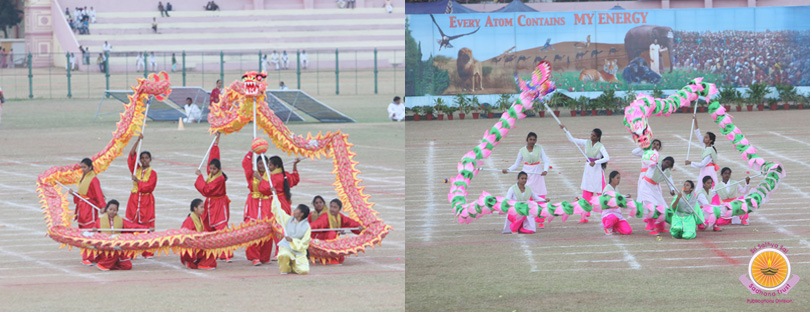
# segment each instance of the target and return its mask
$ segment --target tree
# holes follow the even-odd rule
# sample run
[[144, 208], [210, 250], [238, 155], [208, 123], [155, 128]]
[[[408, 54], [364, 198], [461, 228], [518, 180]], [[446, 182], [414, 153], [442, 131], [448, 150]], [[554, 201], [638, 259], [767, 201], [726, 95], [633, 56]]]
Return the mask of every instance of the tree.
[[17, 5], [18, 1], [12, 0], [0, 0], [0, 28], [2, 28], [5, 38], [9, 37], [7, 32], [8, 28], [15, 26], [22, 22], [23, 11], [18, 9]]

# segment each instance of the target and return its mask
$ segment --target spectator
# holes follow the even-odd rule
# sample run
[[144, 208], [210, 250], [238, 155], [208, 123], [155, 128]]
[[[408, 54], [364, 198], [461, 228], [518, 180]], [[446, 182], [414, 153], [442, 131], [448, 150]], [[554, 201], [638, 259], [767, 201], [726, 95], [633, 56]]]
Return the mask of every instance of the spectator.
[[205, 7], [205, 10], [210, 11], [215, 11], [219, 10], [219, 6], [213, 1], [209, 1]]
[[288, 56], [286, 52], [286, 51], [287, 50], [283, 51], [281, 58], [282, 66], [283, 66], [282, 68], [286, 70], [287, 68], [288, 70], [289, 60]]
[[156, 21], [156, 17], [153, 17], [152, 28], [154, 33], [157, 33], [157, 30], [158, 26]]
[[167, 12], [171, 12], [173, 8], [171, 3], [169, 2], [167, 2], [166, 6], [166, 10]]
[[0, 49], [0, 68], [6, 68], [7, 66], [7, 53], [4, 47], [3, 49]]
[[107, 53], [111, 52], [112, 46], [106, 41], [105, 40], [103, 47], [103, 52]]
[[401, 99], [399, 96], [395, 96], [392, 103], [389, 104], [388, 109], [388, 113], [390, 121], [403, 121], [405, 117], [405, 109], [404, 105], [400, 103]]
[[82, 54], [81, 61], [83, 65], [86, 65], [85, 58], [86, 54], [83, 47], [80, 44], [79, 49]]
[[348, 8], [354, 9], [355, 7], [355, 0], [346, 0], [348, 1], [347, 5], [347, 9]]
[[303, 69], [307, 69], [308, 65], [308, 61], [306, 52], [304, 49], [301, 53], [300, 58], [301, 64], [303, 68]]
[[88, 10], [88, 14], [90, 18], [90, 22], [92, 23], [96, 23], [96, 13], [93, 7], [91, 5], [89, 12]]
[[202, 112], [198, 106], [192, 103], [192, 98], [188, 97], [184, 108], [185, 109], [185, 113], [187, 117], [183, 119], [183, 122], [186, 123], [199, 122]]
[[261, 64], [261, 72], [267, 73], [267, 68], [269, 64], [268, 63], [267, 55], [265, 53], [262, 57]]
[[65, 15], [66, 19], [70, 19], [71, 17], [71, 16], [70, 12], [68, 8], [65, 8]]
[[384, 7], [388, 13], [392, 13], [393, 11], [393, 7], [391, 1], [392, 0], [385, 0]]
[[138, 52], [136, 59], [136, 70], [139, 71], [144, 70], [145, 65], [145, 61], [144, 59], [145, 57], [143, 53]]
[[75, 54], [73, 53], [69, 53], [68, 62], [68, 64], [66, 64], [66, 69], [67, 69], [69, 65], [69, 68], [72, 71], [78, 70], [78, 64], [76, 64]]
[[156, 58], [153, 51], [152, 53], [151, 51], [149, 58], [150, 66], [153, 72], [157, 72], [157, 69]]
[[344, 0], [336, 0], [336, 5], [337, 3], [338, 8], [344, 8], [346, 4]]
[[163, 2], [159, 2], [158, 9], [160, 12], [162, 17], [170, 17], [168, 13], [162, 3]]
[[175, 72], [176, 70], [176, 66], [177, 62], [176, 58], [175, 53], [172, 53], [172, 72]]
[[219, 103], [220, 97], [222, 90], [222, 81], [217, 79], [216, 83], [216, 87], [212, 90], [210, 95], [209, 106], [213, 104], [214, 103]]
[[85, 47], [84, 51], [85, 59], [85, 63], [86, 65], [90, 65], [90, 56], [89, 47]]
[[104, 54], [100, 53], [97, 59], [97, 63], [99, 67], [100, 72], [106, 72], [105, 68], [106, 64], [105, 63], [105, 59]]
[[280, 90], [285, 91], [283, 90], [288, 90], [288, 88], [283, 81], [280, 81], [279, 84]]
[[278, 70], [280, 69], [279, 62], [279, 56], [276, 50], [274, 50], [270, 58], [270, 62], [275, 65], [275, 69]]

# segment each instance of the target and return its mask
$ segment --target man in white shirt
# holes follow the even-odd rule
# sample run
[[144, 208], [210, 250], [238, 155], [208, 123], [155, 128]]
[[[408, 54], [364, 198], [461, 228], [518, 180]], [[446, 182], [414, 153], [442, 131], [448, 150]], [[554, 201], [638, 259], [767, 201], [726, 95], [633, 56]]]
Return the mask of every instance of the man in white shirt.
[[88, 12], [90, 19], [91, 23], [96, 23], [96, 13], [93, 7], [90, 7], [89, 11]]
[[196, 105], [192, 103], [192, 98], [188, 97], [186, 100], [185, 109], [185, 113], [187, 117], [183, 119], [183, 123], [189, 123], [198, 122], [201, 118], [202, 112], [200, 108]]
[[288, 90], [288, 88], [284, 82], [280, 80], [279, 85], [280, 90]]
[[280, 69], [279, 58], [278, 52], [274, 50], [270, 58], [271, 63], [275, 65], [275, 69], [278, 70]]
[[150, 67], [151, 67], [153, 72], [157, 72], [157, 69], [156, 58], [153, 51], [150, 55], [149, 57]]
[[105, 42], [103, 46], [103, 51], [108, 53], [111, 52], [111, 48], [112, 48], [110, 44], [106, 41]]
[[136, 62], [136, 69], [137, 71], [141, 71], [144, 69], [145, 65], [144, 56], [143, 54], [139, 52], [137, 55]]
[[403, 121], [405, 117], [405, 108], [403, 104], [401, 104], [401, 97], [397, 96], [393, 98], [393, 102], [388, 105], [388, 113], [390, 121]]
[[286, 52], [287, 51], [283, 51], [281, 58], [282, 68], [286, 70], [287, 68], [288, 70], [289, 60], [288, 56]]
[[303, 69], [307, 69], [308, 65], [308, 61], [306, 52], [307, 51], [303, 50], [300, 55], [300, 57], [301, 65]]

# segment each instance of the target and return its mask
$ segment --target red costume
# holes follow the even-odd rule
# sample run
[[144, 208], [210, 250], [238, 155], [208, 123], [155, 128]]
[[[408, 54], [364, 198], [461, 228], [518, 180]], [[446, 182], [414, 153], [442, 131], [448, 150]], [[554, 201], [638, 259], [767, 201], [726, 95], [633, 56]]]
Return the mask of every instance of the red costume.
[[[106, 207], [103, 193], [101, 189], [99, 180], [96, 177], [95, 172], [91, 170], [83, 176], [79, 183], [78, 195], [87, 200], [98, 208]], [[74, 202], [76, 205], [75, 216], [79, 229], [91, 229], [96, 227], [96, 223], [98, 219], [98, 211], [92, 206], [83, 200], [74, 195]], [[82, 256], [84, 264], [88, 264], [95, 259], [90, 255], [83, 252]]]
[[[272, 219], [273, 215], [271, 212], [271, 202], [272, 190], [265, 174], [261, 180], [254, 177], [253, 172], [253, 153], [249, 151], [243, 160], [242, 165], [248, 184], [249, 194], [246, 201], [244, 213], [244, 222], [248, 222], [260, 219]], [[267, 242], [250, 246], [246, 248], [246, 256], [249, 261], [259, 260], [263, 263], [269, 262], [273, 246], [273, 242]]]
[[[147, 229], [154, 228], [155, 214], [155, 202], [153, 192], [157, 182], [157, 174], [150, 165], [145, 171], [136, 161], [136, 154], [130, 154], [128, 158], [128, 167], [131, 173], [137, 165], [137, 170], [134, 174], [139, 181], [133, 181], [133, 185], [126, 209], [125, 219], [128, 229]], [[143, 252], [142, 255], [148, 258], [154, 255], [149, 252]]]
[[[360, 223], [344, 215], [339, 213], [335, 216], [328, 213], [324, 213], [316, 220], [314, 222], [310, 222], [310, 227], [312, 230], [319, 229], [354, 228], [362, 226]], [[310, 235], [314, 239], [327, 240], [333, 240], [338, 238], [338, 231], [324, 231], [322, 232], [314, 232]], [[325, 262], [328, 264], [340, 264], [344, 262], [345, 258], [343, 255], [339, 257], [330, 259]], [[362, 230], [352, 230], [353, 233], [359, 235]]]
[[[229, 200], [226, 193], [226, 180], [221, 170], [215, 175], [211, 175], [208, 169], [209, 175], [207, 179], [201, 175], [196, 179], [195, 187], [202, 195], [206, 197], [204, 205], [205, 210], [202, 216], [203, 223], [206, 231], [214, 231], [223, 229], [227, 227], [229, 219]], [[220, 155], [218, 145], [214, 145], [211, 149], [209, 159], [219, 159]]]
[[[291, 205], [284, 192], [284, 178], [285, 174], [278, 168], [272, 172], [270, 176], [273, 186], [276, 190], [281, 207], [288, 215], [292, 215]], [[299, 175], [297, 171], [292, 172], [286, 174], [290, 189], [295, 186], [299, 183]]]
[[214, 88], [211, 92], [210, 97], [209, 106], [214, 103], [219, 103], [221, 91], [219, 88]]
[[[93, 262], [97, 262], [97, 267], [102, 270], [129, 270], [132, 268], [131, 259], [122, 253], [120, 252], [116, 252], [109, 254], [99, 253], [95, 258]], [[117, 215], [111, 217], [105, 213], [96, 223], [95, 226], [100, 229], [122, 229], [125, 222]], [[102, 233], [115, 234], [120, 234], [120, 231], [105, 231]]]
[[[212, 268], [216, 268], [217, 264], [215, 257], [213, 255], [205, 256], [205, 252], [203, 250], [199, 250], [189, 254], [181, 254], [181, 263], [191, 269], [196, 269], [201, 268], [205, 269]], [[205, 231], [203, 226], [204, 222], [198, 219], [196, 225], [193, 217], [193, 213], [186, 218], [181, 228], [199, 232]]]

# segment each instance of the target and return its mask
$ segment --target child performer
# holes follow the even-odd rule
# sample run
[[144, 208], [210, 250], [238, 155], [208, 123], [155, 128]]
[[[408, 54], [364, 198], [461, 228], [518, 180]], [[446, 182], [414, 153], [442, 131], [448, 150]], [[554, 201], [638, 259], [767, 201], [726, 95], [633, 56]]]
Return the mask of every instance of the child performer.
[[[149, 229], [155, 227], [155, 201], [152, 193], [156, 187], [157, 179], [157, 174], [150, 165], [151, 161], [151, 153], [147, 151], [140, 152], [140, 155], [136, 155], [138, 143], [144, 138], [141, 133], [129, 153], [128, 162], [129, 173], [132, 173], [137, 165], [137, 169], [132, 176], [133, 185], [126, 209], [125, 219], [128, 224], [127, 228], [140, 228]], [[143, 251], [142, 255], [148, 259], [153, 257], [153, 253]], [[140, 164], [136, 164], [136, 156], [140, 158]]]
[[[726, 187], [739, 182], [730, 179], [732, 172], [731, 168], [725, 167], [721, 171], [721, 180], [715, 189], [718, 196], [723, 203], [730, 202], [738, 198], [747, 194], [748, 190], [750, 190], [750, 177], [746, 177], [744, 186], [738, 183], [736, 187], [732, 186]], [[736, 218], [740, 220], [742, 225], [749, 225], [748, 221], [748, 215], [747, 213], [742, 216], [736, 216], [732, 218], [732, 222]]]
[[[517, 183], [510, 187], [506, 195], [506, 199], [524, 202], [533, 201], [537, 202], [546, 200], [537, 195], [529, 185], [527, 185], [528, 175], [526, 172], [521, 171], [517, 177]], [[502, 233], [503, 234], [517, 233], [528, 234], [532, 234], [536, 232], [535, 218], [527, 216], [517, 216], [507, 216]]]
[[[312, 201], [313, 209], [308, 216], [308, 220], [311, 224], [319, 219], [320, 217], [328, 215], [328, 209], [326, 209], [325, 201], [322, 196], [316, 195]], [[317, 238], [318, 234], [313, 232], [313, 238]]]
[[[361, 223], [340, 213], [342, 209], [342, 202], [338, 199], [333, 199], [330, 203], [327, 216], [320, 216], [315, 222], [310, 223], [311, 229], [328, 229], [351, 228], [360, 228], [351, 231], [358, 236], [364, 228]], [[333, 240], [338, 238], [338, 231], [327, 231], [318, 233], [318, 237], [312, 237], [324, 240]], [[338, 258], [327, 260], [327, 264], [342, 264], [345, 259], [343, 255]]]
[[713, 231], [723, 231], [719, 226], [731, 223], [731, 218], [718, 218], [714, 215], [713, 206], [711, 203], [710, 199], [717, 195], [713, 188], [714, 183], [710, 176], [704, 176], [702, 182], [702, 187], [697, 192], [697, 200], [704, 212], [706, 223], [698, 225], [698, 228], [702, 230], [709, 226], [713, 226]]
[[[671, 176], [671, 170], [675, 162], [673, 157], [666, 157], [661, 163], [661, 165], [656, 165], [648, 170], [642, 178], [639, 187], [638, 200], [644, 204], [652, 204], [656, 206], [667, 205], [663, 198], [660, 183], [663, 182], [670, 188], [670, 195], [675, 196], [675, 189], [666, 182]], [[661, 232], [665, 232], [665, 214], [660, 214], [657, 219], [654, 218], [656, 210], [647, 211], [644, 221], [648, 224], [645, 228], [652, 235], [657, 235]]]
[[292, 217], [282, 209], [273, 206], [273, 213], [277, 223], [283, 225], [285, 237], [278, 243], [279, 250], [278, 257], [278, 263], [281, 274], [287, 274], [291, 272], [299, 274], [307, 274], [309, 271], [309, 262], [307, 258], [307, 251], [311, 237], [311, 230], [307, 218], [309, 213], [309, 209], [306, 205], [300, 204], [294, 211]]
[[692, 239], [696, 237], [696, 224], [703, 224], [703, 219], [702, 214], [699, 206], [697, 202], [697, 198], [694, 193], [694, 184], [690, 179], [684, 182], [683, 193], [678, 193], [677, 197], [672, 201], [671, 208], [672, 212], [670, 233], [673, 238]]
[[[606, 235], [611, 235], [615, 232], [625, 235], [628, 235], [632, 233], [632, 228], [623, 216], [619, 207], [603, 210], [601, 213], [603, 227]], [[621, 195], [628, 198], [631, 196], [627, 195], [618, 194], [617, 188], [621, 180], [621, 174], [617, 171], [612, 171], [609, 176], [609, 184], [602, 190], [603, 195], [609, 191], [615, 192], [616, 196]]]
[[[79, 229], [91, 229], [95, 227], [98, 217], [98, 213], [94, 207], [78, 197], [80, 196], [88, 201], [97, 207], [105, 207], [104, 195], [100, 186], [100, 183], [94, 171], [92, 160], [89, 158], [85, 158], [80, 162], [79, 166], [83, 174], [79, 184], [78, 192], [70, 191], [74, 196], [74, 203], [76, 204], [75, 215]], [[94, 257], [87, 253], [82, 253], [82, 264], [89, 266], [93, 265]]]
[[273, 156], [267, 159], [271, 177], [273, 183], [272, 184], [279, 196], [279, 201], [281, 204], [282, 208], [288, 215], [291, 214], [291, 197], [290, 188], [296, 186], [299, 182], [299, 175], [297, 171], [297, 164], [302, 160], [296, 159], [293, 164], [293, 171], [288, 174], [284, 169], [284, 165], [282, 159], [278, 156]]
[[[216, 258], [212, 255], [206, 256], [204, 250], [198, 250], [196, 251], [181, 255], [181, 263], [191, 269], [214, 270], [217, 266]], [[182, 225], [182, 228], [198, 232], [205, 232], [203, 217], [205, 213], [205, 206], [203, 200], [199, 199], [194, 199], [190, 205], [190, 213]]]
[[[269, 184], [265, 169], [264, 163], [260, 157], [257, 157], [256, 164], [257, 171], [253, 171], [252, 167], [253, 161], [253, 151], [248, 151], [243, 160], [242, 165], [248, 184], [249, 194], [246, 201], [244, 213], [244, 222], [249, 222], [261, 219], [269, 219], [273, 218], [271, 211], [271, 203], [272, 189]], [[256, 245], [252, 245], [246, 248], [246, 257], [254, 266], [258, 266], [264, 263], [270, 262], [273, 242], [265, 242]]]
[[[197, 179], [195, 183], [196, 188], [205, 198], [205, 211], [202, 216], [204, 225], [206, 231], [215, 231], [227, 228], [229, 219], [229, 199], [227, 195], [226, 188], [227, 175], [221, 170], [220, 153], [218, 143], [221, 134], [217, 132], [215, 142], [210, 151], [210, 161], [207, 170], [208, 176], [204, 177], [200, 171], [196, 170]], [[231, 262], [232, 254], [223, 254], [220, 259]]]
[[660, 154], [659, 154], [662, 147], [662, 142], [658, 139], [654, 139], [651, 144], [650, 149], [643, 149], [637, 146], [631, 153], [636, 156], [641, 158], [642, 167], [640, 172], [638, 184], [637, 189], [637, 195], [641, 192], [640, 188], [643, 180], [643, 178], [648, 170], [655, 170], [654, 166], [658, 165]]
[[[585, 163], [582, 179], [581, 188], [583, 191], [583, 199], [590, 200], [594, 194], [601, 195], [601, 192], [606, 185], [605, 181], [604, 170], [609, 160], [609, 156], [601, 141], [602, 130], [596, 128], [591, 131], [589, 140], [573, 138], [567, 130], [566, 132], [569, 142], [585, 147], [585, 153], [590, 163]], [[583, 212], [582, 217], [579, 223], [587, 223], [591, 212]], [[560, 124], [561, 129], [566, 129], [564, 125]]]
[[[131, 259], [121, 252], [115, 252], [108, 254], [101, 252], [96, 256], [95, 260], [97, 268], [102, 271], [117, 270], [130, 270], [132, 267]], [[107, 204], [105, 208], [105, 214], [98, 220], [97, 225], [98, 229], [106, 230], [123, 229], [123, 219], [117, 215], [119, 207], [119, 202], [113, 198]], [[121, 231], [102, 231], [102, 233], [113, 234], [119, 234]]]
[[[537, 144], [537, 136], [534, 132], [530, 132], [526, 139], [527, 145], [521, 148], [518, 153], [515, 163], [509, 168], [502, 171], [505, 174], [511, 171], [516, 171], [522, 163], [522, 171], [528, 174], [528, 180], [526, 184], [541, 198], [545, 198], [547, 194], [544, 178], [548, 172], [550, 162], [541, 146]], [[539, 228], [543, 228], [544, 218], [535, 217], [534, 219], [539, 223]]]
[[[685, 164], [700, 169], [698, 180], [699, 182], [703, 180], [705, 176], [710, 176], [713, 182], [712, 186], [714, 186], [714, 181], [718, 181], [716, 172], [720, 169], [716, 163], [717, 155], [716, 147], [715, 149], [714, 145], [716, 137], [714, 133], [708, 132], [702, 137], [702, 141], [705, 146], [701, 156], [702, 161], [698, 163], [694, 163], [689, 160], [686, 160]], [[701, 137], [697, 120], [693, 115], [693, 119], [695, 128], [694, 133], [697, 137]], [[719, 197], [717, 198], [710, 198], [711, 201], [719, 202]]]

